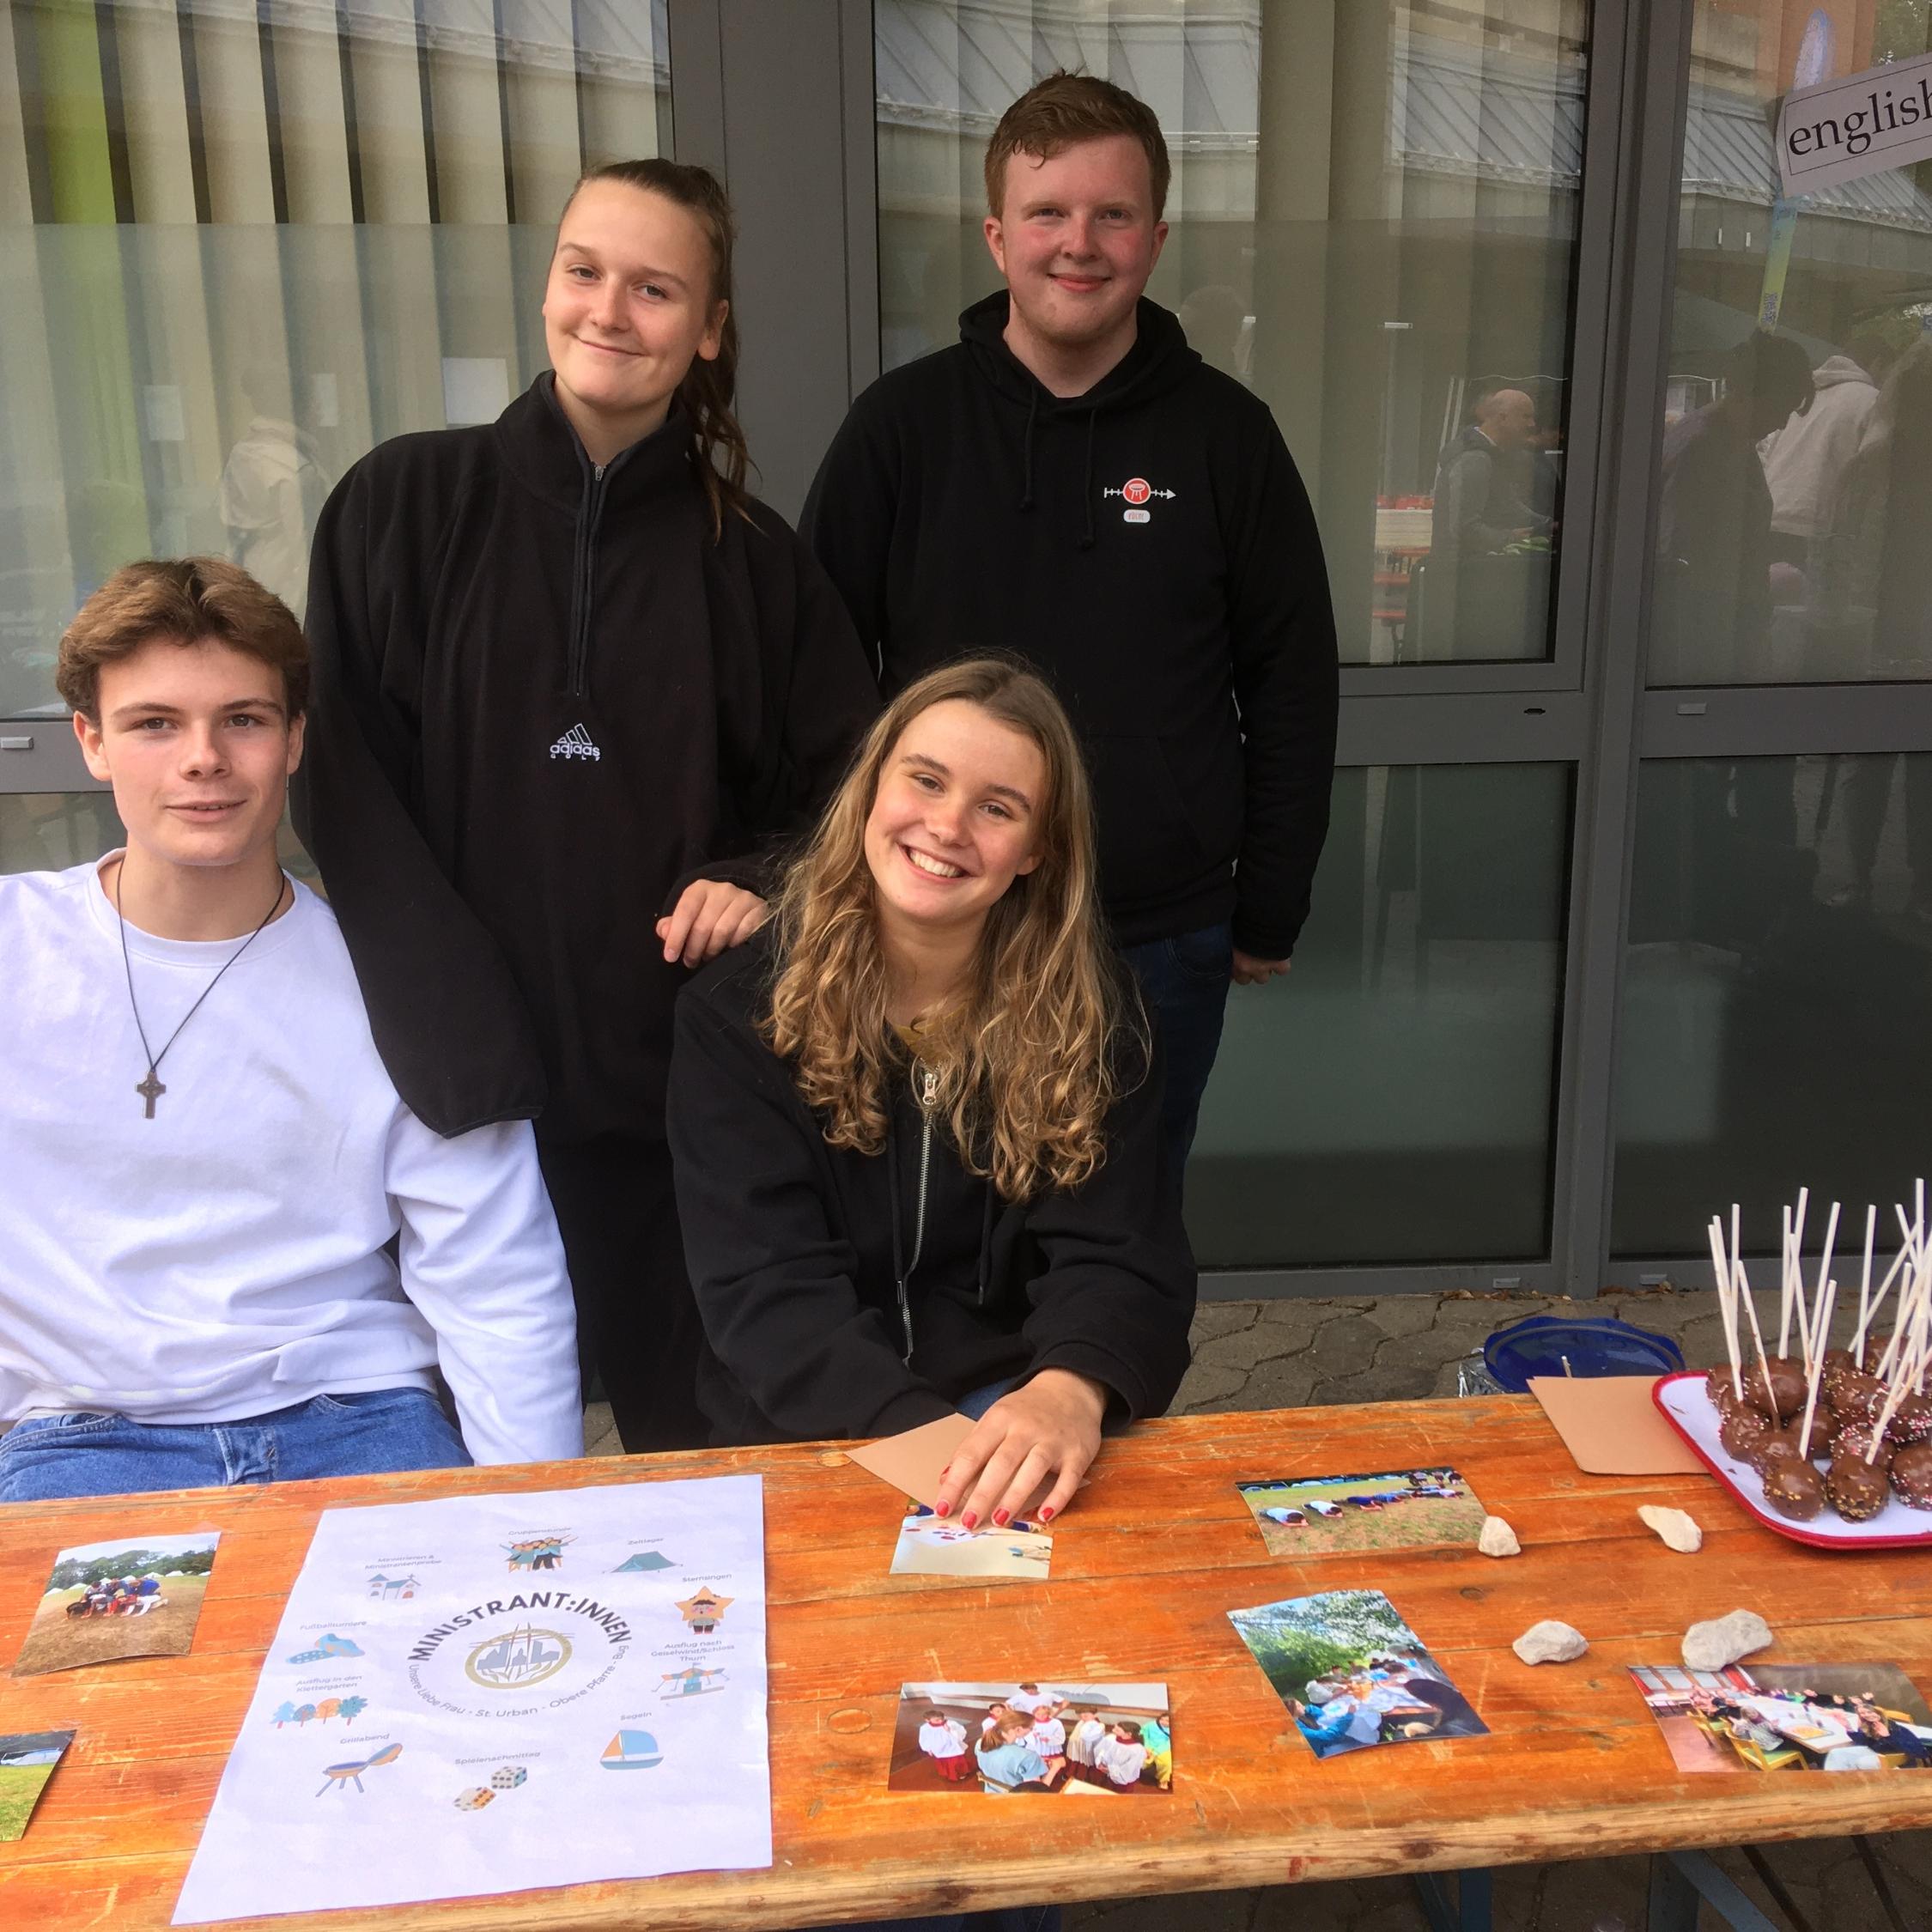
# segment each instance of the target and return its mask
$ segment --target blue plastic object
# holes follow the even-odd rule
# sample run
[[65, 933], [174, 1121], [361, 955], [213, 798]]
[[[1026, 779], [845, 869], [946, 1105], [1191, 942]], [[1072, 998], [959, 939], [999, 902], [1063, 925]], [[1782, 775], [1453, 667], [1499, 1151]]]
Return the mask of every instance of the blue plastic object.
[[1682, 1352], [1674, 1341], [1637, 1327], [1616, 1317], [1591, 1318], [1537, 1314], [1492, 1334], [1483, 1348], [1485, 1368], [1501, 1389], [1512, 1393], [1525, 1393], [1530, 1377], [1571, 1375], [1578, 1377], [1674, 1373], [1686, 1368]]

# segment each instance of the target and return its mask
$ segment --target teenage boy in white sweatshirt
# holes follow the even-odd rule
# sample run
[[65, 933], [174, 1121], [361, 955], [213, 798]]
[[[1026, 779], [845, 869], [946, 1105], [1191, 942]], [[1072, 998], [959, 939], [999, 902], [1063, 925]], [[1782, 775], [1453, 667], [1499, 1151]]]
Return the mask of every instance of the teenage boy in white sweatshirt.
[[[284, 605], [233, 564], [206, 558], [130, 564], [88, 598], [62, 641], [58, 677], [90, 771], [111, 783], [128, 844], [97, 865], [0, 878], [0, 1009], [9, 1018], [0, 1130], [9, 1237], [0, 1248], [0, 1502], [574, 1456], [582, 1445], [572, 1298], [527, 1121], [507, 1121], [444, 1140], [402, 1104], [378, 1057], [349, 957], [325, 903], [281, 871], [275, 844], [289, 778], [301, 759], [307, 669], [301, 631]], [[439, 1373], [455, 1402], [453, 1427], [436, 1393]]]

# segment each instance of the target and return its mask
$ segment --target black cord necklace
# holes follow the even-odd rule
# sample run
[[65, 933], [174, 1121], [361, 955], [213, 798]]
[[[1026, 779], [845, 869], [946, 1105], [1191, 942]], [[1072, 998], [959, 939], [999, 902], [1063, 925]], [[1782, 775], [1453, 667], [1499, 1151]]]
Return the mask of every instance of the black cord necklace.
[[145, 1119], [155, 1118], [155, 1101], [168, 1090], [157, 1078], [158, 1068], [177, 1038], [223, 976], [260, 934], [281, 907], [287, 884], [279, 875], [276, 897], [258, 925], [221, 967], [156, 1054], [149, 1046], [136, 1000], [121, 896], [122, 878], [125, 872], [125, 856], [116, 872], [114, 898], [130, 1002], [141, 1043], [149, 1062], [145, 1078], [133, 1090], [145, 1100]]

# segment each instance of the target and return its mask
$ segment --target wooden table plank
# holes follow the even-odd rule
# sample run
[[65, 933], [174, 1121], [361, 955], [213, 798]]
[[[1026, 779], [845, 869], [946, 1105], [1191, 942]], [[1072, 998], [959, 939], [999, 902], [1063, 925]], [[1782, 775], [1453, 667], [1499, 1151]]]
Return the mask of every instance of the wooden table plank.
[[[0, 1847], [0, 1918], [52, 1932], [165, 1927], [285, 1598], [322, 1507], [454, 1494], [582, 1486], [756, 1470], [766, 1478], [775, 1866], [769, 1873], [688, 1874], [301, 1919], [327, 1928], [770, 1928], [1024, 1902], [1206, 1889], [1905, 1828], [1932, 1824], [1932, 1776], [1680, 1775], [1623, 1667], [1674, 1660], [1685, 1624], [1741, 1605], [1760, 1610], [1780, 1635], [1766, 1662], [1886, 1661], [1932, 1685], [1931, 1552], [1826, 1555], [1763, 1531], [1705, 1478], [1604, 1479], [1581, 1476], [1531, 1400], [1500, 1399], [1264, 1413], [1155, 1423], [1111, 1445], [1057, 1540], [1050, 1582], [981, 1583], [887, 1576], [900, 1501], [827, 1444], [19, 1506], [0, 1512], [0, 1659], [15, 1655], [57, 1549], [115, 1535], [222, 1527], [222, 1542], [191, 1655], [0, 1682], [0, 1732], [76, 1727], [80, 1734], [21, 1842]], [[1090, 1681], [1165, 1680], [1176, 1716], [1175, 1792], [1126, 1803], [1034, 1806], [1017, 1859], [1009, 1814], [971, 1794], [889, 1795], [884, 1786], [898, 1687], [906, 1680], [998, 1680], [1018, 1674]], [[1414, 1743], [1317, 1761], [1225, 1620], [1228, 1608], [1347, 1586], [1383, 1589], [1492, 1728], [1487, 1738]], [[1498, 1564], [1465, 1549], [1270, 1558], [1233, 1487], [1237, 1479], [1426, 1465], [1453, 1462], [1524, 1540], [1525, 1556]], [[1577, 1624], [1594, 1647], [1577, 1665], [1528, 1669], [1507, 1645], [1545, 1614]], [[1698, 1556], [1669, 1552], [1635, 1516], [1647, 1500], [1688, 1507], [1707, 1534]]]

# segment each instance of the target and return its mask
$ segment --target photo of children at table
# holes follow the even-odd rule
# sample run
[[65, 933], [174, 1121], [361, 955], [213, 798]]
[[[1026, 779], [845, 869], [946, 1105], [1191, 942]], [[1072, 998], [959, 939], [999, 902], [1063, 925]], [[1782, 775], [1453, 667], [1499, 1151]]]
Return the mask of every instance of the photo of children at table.
[[1160, 1794], [1171, 1787], [1172, 1723], [1163, 1684], [1078, 1686], [1029, 1681], [1020, 1685], [961, 1683], [907, 1685], [902, 1689], [887, 1784], [893, 1793], [975, 1789], [988, 1795], [1074, 1795], [1090, 1797]]
[[1920, 1693], [1895, 1664], [1859, 1664], [1732, 1667], [1717, 1673], [1692, 1672], [1674, 1666], [1632, 1667], [1631, 1673], [1680, 1771], [1722, 1772], [1794, 1771], [1843, 1771], [1932, 1767], [1932, 1714]]

